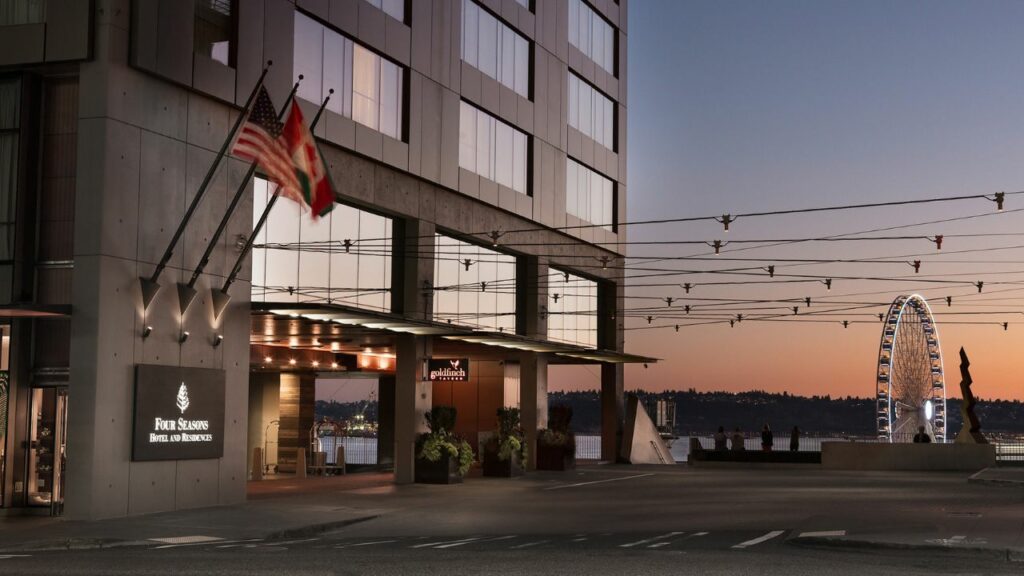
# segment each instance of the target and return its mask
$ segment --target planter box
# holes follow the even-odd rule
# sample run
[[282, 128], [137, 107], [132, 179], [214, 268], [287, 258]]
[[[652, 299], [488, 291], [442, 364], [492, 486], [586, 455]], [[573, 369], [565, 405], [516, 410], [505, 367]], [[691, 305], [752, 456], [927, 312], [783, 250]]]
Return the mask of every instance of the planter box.
[[536, 454], [536, 466], [538, 470], [564, 471], [569, 470], [574, 470], [576, 466], [576, 461], [574, 451], [565, 446], [551, 446], [542, 444], [538, 442]]
[[485, 447], [482, 452], [483, 455], [482, 464], [483, 475], [491, 477], [512, 477], [524, 475], [524, 467], [518, 454], [514, 454], [510, 460], [500, 460], [496, 450], [492, 451]]
[[415, 482], [419, 483], [438, 484], [451, 484], [460, 483], [464, 480], [458, 471], [458, 459], [443, 453], [441, 458], [436, 462], [432, 462], [428, 460], [419, 458], [415, 459]]

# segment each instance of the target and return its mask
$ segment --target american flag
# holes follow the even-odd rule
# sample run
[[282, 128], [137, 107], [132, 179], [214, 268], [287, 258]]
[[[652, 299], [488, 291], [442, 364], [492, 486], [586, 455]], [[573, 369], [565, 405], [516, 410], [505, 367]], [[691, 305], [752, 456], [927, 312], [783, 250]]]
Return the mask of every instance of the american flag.
[[280, 186], [283, 195], [299, 203], [304, 204], [300, 186], [296, 176], [294, 167], [285, 142], [282, 136], [284, 125], [278, 118], [277, 112], [265, 88], [261, 87], [253, 107], [231, 152], [239, 158], [257, 162], [259, 166], [271, 180]]

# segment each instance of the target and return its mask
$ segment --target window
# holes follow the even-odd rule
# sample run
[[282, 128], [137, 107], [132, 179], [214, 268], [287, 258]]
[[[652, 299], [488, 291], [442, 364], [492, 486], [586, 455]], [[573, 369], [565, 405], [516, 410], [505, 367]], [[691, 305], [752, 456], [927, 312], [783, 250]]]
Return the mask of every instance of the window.
[[227, 66], [234, 66], [235, 5], [234, 0], [195, 0], [194, 51], [198, 54], [208, 57]]
[[522, 132], [463, 101], [460, 110], [460, 127], [459, 166], [463, 168], [524, 194], [528, 194], [527, 183], [527, 135]]
[[494, 331], [514, 333], [515, 329], [516, 272], [515, 257], [438, 234], [435, 237], [434, 266], [434, 284], [435, 288], [433, 312], [435, 321], [444, 322]]
[[615, 203], [614, 184], [611, 180], [567, 157], [566, 186], [566, 212], [581, 219], [600, 226], [610, 231], [615, 231]]
[[405, 12], [405, 0], [365, 0], [370, 4], [384, 11], [384, 12], [397, 20], [404, 22]]
[[615, 51], [616, 41], [614, 28], [588, 5], [581, 0], [569, 0], [569, 42], [602, 68], [609, 73], [615, 75]]
[[548, 312], [547, 323], [547, 333], [548, 339], [592, 348], [597, 346], [597, 283], [565, 271], [561, 271], [551, 268], [546, 283], [548, 292], [547, 307]]
[[[391, 219], [338, 203], [327, 216], [315, 221], [301, 211], [297, 204], [285, 199], [279, 199], [272, 209], [265, 226], [256, 237], [252, 254], [252, 300], [260, 302], [314, 302], [339, 304], [380, 311], [390, 311], [392, 224]], [[253, 223], [258, 221], [273, 191], [267, 180], [257, 177], [254, 181]]]
[[5, 0], [0, 3], [0, 26], [41, 23], [45, 21], [45, 0]]
[[522, 96], [529, 99], [529, 44], [527, 40], [500, 21], [489, 12], [481, 8], [472, 0], [463, 0], [462, 53], [463, 60]]
[[19, 145], [20, 84], [17, 80], [0, 81], [0, 261], [11, 261], [14, 256], [15, 206]]
[[327, 105], [328, 109], [396, 139], [402, 139], [403, 116], [404, 69], [303, 14], [296, 12], [295, 20], [294, 75], [304, 75], [297, 96], [318, 104], [326, 97], [331, 89], [335, 91]]
[[616, 151], [615, 126], [615, 105], [613, 101], [571, 72], [569, 72], [569, 101], [568, 105], [570, 125], [610, 150]]
[[530, 4], [530, 0], [514, 0], [520, 5], [528, 10], [530, 10], [531, 9]]

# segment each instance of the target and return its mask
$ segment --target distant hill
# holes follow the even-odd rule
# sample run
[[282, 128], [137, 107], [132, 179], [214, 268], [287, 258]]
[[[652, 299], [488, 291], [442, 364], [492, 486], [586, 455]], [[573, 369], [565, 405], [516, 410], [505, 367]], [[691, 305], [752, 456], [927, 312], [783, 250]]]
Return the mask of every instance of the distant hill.
[[[866, 398], [818, 396], [807, 397], [757, 391], [736, 393], [722, 392], [699, 392], [692, 389], [685, 391], [672, 391], [658, 394], [638, 392], [642, 402], [647, 402], [662, 398], [674, 401], [677, 409], [677, 434], [713, 433], [720, 425], [730, 430], [737, 426], [748, 432], [759, 430], [766, 421], [776, 430], [785, 430], [796, 424], [807, 434], [871, 435], [875, 433], [873, 417], [875, 401]], [[976, 409], [984, 433], [1024, 433], [1024, 403], [1004, 400], [980, 400]], [[600, 433], [600, 400], [598, 391], [549, 393], [549, 405], [566, 404], [572, 407], [574, 412], [572, 427], [577, 433]], [[370, 422], [377, 420], [377, 401], [345, 403], [318, 401], [314, 404], [316, 418], [329, 417], [334, 420], [347, 420], [362, 412]], [[948, 428], [951, 436], [961, 429], [960, 400], [948, 400], [947, 404]]]

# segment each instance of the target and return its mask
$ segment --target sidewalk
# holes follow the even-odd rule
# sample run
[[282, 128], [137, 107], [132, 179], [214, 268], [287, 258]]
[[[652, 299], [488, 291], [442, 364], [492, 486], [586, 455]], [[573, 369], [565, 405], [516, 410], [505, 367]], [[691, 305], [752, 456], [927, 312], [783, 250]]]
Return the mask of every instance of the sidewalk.
[[152, 544], [156, 541], [179, 543], [196, 541], [302, 537], [327, 531], [374, 518], [388, 510], [375, 505], [380, 499], [351, 497], [357, 494], [388, 494], [396, 489], [391, 474], [362, 473], [335, 477], [280, 480], [249, 483], [249, 501], [237, 505], [159, 513], [133, 517], [95, 521], [71, 521], [60, 518], [38, 517], [0, 517], [0, 552], [63, 549], [82, 549]]

